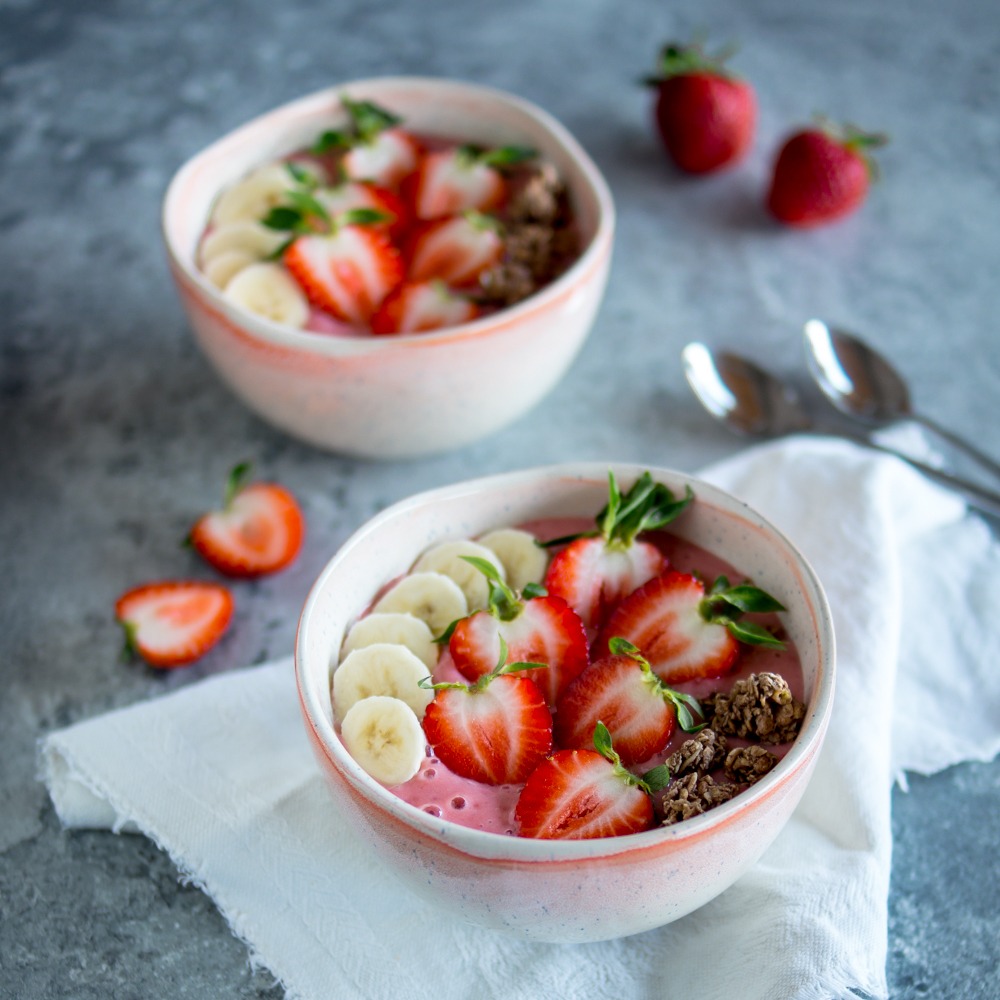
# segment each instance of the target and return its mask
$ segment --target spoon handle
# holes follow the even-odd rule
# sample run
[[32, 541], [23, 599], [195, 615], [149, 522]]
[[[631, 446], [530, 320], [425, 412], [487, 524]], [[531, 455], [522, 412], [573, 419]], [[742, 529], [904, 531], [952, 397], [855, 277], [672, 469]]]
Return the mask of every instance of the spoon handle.
[[1000, 464], [965, 440], [937, 424], [929, 418], [921, 415], [912, 415], [911, 418], [936, 434], [975, 460], [1000, 480]]

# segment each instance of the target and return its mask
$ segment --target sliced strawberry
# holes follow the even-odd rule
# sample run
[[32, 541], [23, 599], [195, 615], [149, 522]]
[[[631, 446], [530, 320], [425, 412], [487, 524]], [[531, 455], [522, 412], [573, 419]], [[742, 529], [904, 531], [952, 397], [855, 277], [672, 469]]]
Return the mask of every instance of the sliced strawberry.
[[397, 189], [404, 178], [417, 169], [421, 154], [421, 145], [411, 134], [401, 129], [391, 129], [381, 133], [370, 141], [357, 143], [340, 161], [347, 178], [368, 181], [385, 188]]
[[127, 645], [152, 666], [166, 668], [180, 666], [199, 658], [219, 641], [229, 625], [233, 611], [233, 600], [227, 588], [216, 584], [191, 581], [187, 582], [161, 582], [138, 587], [121, 596], [116, 603], [116, 618], [125, 628]]
[[297, 501], [291, 493], [279, 485], [271, 483], [243, 484], [251, 468], [248, 462], [233, 468], [227, 484], [223, 509], [206, 514], [196, 522], [189, 536], [190, 543], [206, 560], [221, 572], [234, 577], [254, 577], [283, 569], [295, 559], [301, 547], [303, 535], [303, 517]]
[[654, 815], [650, 793], [664, 787], [669, 779], [664, 767], [656, 768], [639, 779], [627, 771], [614, 751], [608, 731], [603, 725], [598, 725], [594, 738], [595, 750], [579, 749], [558, 751], [538, 766], [528, 779], [516, 806], [515, 816], [520, 824], [520, 836], [547, 839], [586, 839], [642, 832], [654, 826]]
[[433, 330], [458, 325], [475, 319], [480, 311], [477, 305], [465, 297], [453, 294], [439, 278], [426, 282], [410, 282], [399, 285], [383, 302], [371, 320], [372, 332], [378, 334], [413, 333]]
[[598, 654], [606, 649], [612, 637], [622, 637], [638, 648], [659, 677], [668, 684], [725, 674], [735, 667], [739, 654], [739, 639], [745, 642], [782, 648], [783, 644], [759, 626], [737, 621], [743, 611], [768, 611], [785, 610], [776, 600], [748, 583], [730, 588], [724, 577], [720, 577], [707, 598], [703, 583], [693, 576], [674, 571], [669, 571], [645, 585], [624, 600], [609, 620], [596, 647]]
[[491, 150], [482, 150], [472, 146], [463, 146], [428, 154], [424, 157], [414, 181], [413, 199], [414, 213], [418, 219], [430, 220], [458, 214], [469, 209], [488, 211], [501, 207], [507, 195], [507, 184], [496, 166], [524, 161], [537, 155], [534, 150], [514, 146]]
[[[284, 253], [284, 263], [312, 303], [348, 323], [365, 324], [389, 293], [402, 279], [403, 271], [398, 252], [384, 233], [369, 226], [340, 222], [329, 235], [307, 235], [296, 238]], [[353, 213], [348, 211], [341, 219], [349, 220]], [[370, 210], [356, 208], [355, 212], [365, 212]]]
[[499, 261], [503, 252], [503, 243], [494, 219], [472, 212], [463, 215], [430, 223], [415, 230], [410, 242], [407, 255], [409, 262], [408, 280], [418, 282], [437, 278], [454, 285], [473, 284], [482, 272]]
[[552, 718], [541, 692], [532, 681], [503, 672], [520, 664], [506, 665], [506, 644], [501, 644], [501, 656], [495, 668], [472, 685], [446, 683], [433, 685], [438, 693], [426, 711], [423, 724], [425, 734], [436, 755], [454, 774], [488, 784], [511, 784], [523, 782], [552, 750]]
[[347, 181], [335, 187], [318, 190], [314, 195], [332, 218], [354, 209], [362, 208], [375, 210], [385, 216], [385, 220], [372, 224], [372, 228], [386, 230], [394, 241], [401, 240], [410, 225], [410, 215], [406, 203], [396, 194], [386, 188], [380, 187], [372, 183]]

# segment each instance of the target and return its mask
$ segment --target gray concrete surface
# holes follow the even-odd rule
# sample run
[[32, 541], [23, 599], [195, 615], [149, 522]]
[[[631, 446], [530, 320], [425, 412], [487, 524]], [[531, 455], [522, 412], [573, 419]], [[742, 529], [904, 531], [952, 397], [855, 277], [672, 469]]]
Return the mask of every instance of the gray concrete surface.
[[[416, 490], [483, 473], [571, 458], [619, 458], [693, 469], [742, 446], [703, 415], [684, 385], [677, 353], [690, 338], [741, 348], [789, 375], [800, 371], [798, 328], [815, 313], [861, 332], [898, 361], [927, 412], [999, 453], [1000, 344], [993, 321], [1000, 305], [1000, 10], [989, 0], [682, 2], [414, 0], [218, 4], [188, 0], [0, 0], [0, 564], [3, 568], [0, 623], [0, 997], [278, 997], [282, 992], [250, 967], [208, 898], [179, 884], [168, 859], [142, 837], [61, 832], [34, 773], [34, 741], [51, 729], [216, 672], [290, 651], [298, 609], [317, 571], [349, 533], [376, 510]], [[192, 344], [166, 271], [158, 233], [158, 204], [171, 174], [187, 157], [230, 128], [283, 101], [340, 80], [383, 73], [430, 73], [487, 82], [535, 100], [566, 122], [604, 169], [618, 202], [620, 226], [613, 274], [597, 327], [566, 379], [538, 409], [501, 433], [453, 455], [407, 464], [370, 464], [328, 456], [290, 440], [251, 416], [223, 389]], [[1000, 871], [995, 861], [1000, 817], [1000, 763], [958, 766], [895, 795], [889, 974], [894, 998], [1000, 996]], [[215, 501], [225, 470], [247, 456], [302, 497], [308, 518], [309, 544], [295, 568], [271, 580], [237, 586], [237, 625], [216, 651], [195, 667], [163, 676], [116, 659], [120, 637], [110, 615], [116, 594], [140, 580], [208, 572], [176, 544], [197, 514]], [[648, 127], [648, 99], [634, 81], [650, 68], [659, 41], [697, 28], [744, 45], [733, 65], [757, 86], [762, 110], [758, 147], [745, 167], [698, 182], [668, 168]], [[765, 219], [758, 202], [777, 138], [817, 110], [893, 134], [881, 158], [884, 178], [859, 217], [806, 235], [781, 231]]]

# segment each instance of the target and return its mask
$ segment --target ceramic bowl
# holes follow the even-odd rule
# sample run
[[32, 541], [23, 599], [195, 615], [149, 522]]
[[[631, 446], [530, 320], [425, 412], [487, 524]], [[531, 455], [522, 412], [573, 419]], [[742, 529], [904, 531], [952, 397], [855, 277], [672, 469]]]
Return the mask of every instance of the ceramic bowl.
[[[832, 706], [835, 655], [830, 610], [814, 571], [790, 542], [761, 516], [726, 492], [676, 472], [652, 468], [653, 476], [680, 494], [689, 482], [698, 498], [670, 530], [732, 563], [789, 608], [781, 618], [801, 657], [808, 709], [799, 738], [774, 770], [747, 791], [700, 817], [630, 836], [572, 841], [547, 841], [498, 835], [462, 827], [405, 803], [369, 777], [350, 757], [334, 730], [329, 683], [345, 631], [385, 583], [406, 572], [420, 553], [437, 542], [473, 537], [488, 530], [542, 517], [594, 515], [607, 501], [607, 465], [584, 463], [509, 473], [422, 493], [386, 509], [353, 535], [325, 568], [311, 591], [300, 620], [296, 646], [296, 672], [300, 702], [310, 742], [340, 811], [385, 865], [417, 893], [469, 921], [535, 941], [586, 942], [625, 936], [665, 924], [699, 907], [731, 885], [773, 841], [803, 794], [822, 744]], [[627, 487], [644, 471], [638, 466], [614, 465], [620, 485]]]
[[[192, 158], [176, 174], [166, 194], [162, 220], [170, 267], [198, 343], [223, 380], [255, 413], [289, 433], [322, 448], [363, 457], [403, 458], [447, 450], [475, 440], [522, 416], [554, 387], [578, 352], [594, 320], [606, 283], [613, 241], [614, 207], [608, 187], [594, 163], [567, 130], [543, 110], [515, 96], [473, 84], [429, 78], [383, 78], [346, 83], [289, 103], [237, 129]], [[332, 336], [288, 328], [232, 306], [195, 266], [196, 248], [217, 195], [254, 168], [313, 143], [319, 134], [346, 119], [338, 97], [372, 100], [401, 115], [412, 130], [487, 145], [520, 144], [533, 146], [558, 168], [568, 187], [581, 234], [582, 255], [565, 274], [523, 302], [471, 323], [432, 333], [381, 337]]]

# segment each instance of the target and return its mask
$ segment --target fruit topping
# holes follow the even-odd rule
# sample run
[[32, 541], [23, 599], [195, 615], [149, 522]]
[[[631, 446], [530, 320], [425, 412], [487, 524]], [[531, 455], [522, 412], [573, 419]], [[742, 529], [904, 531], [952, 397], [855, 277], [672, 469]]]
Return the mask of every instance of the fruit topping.
[[415, 231], [408, 249], [409, 267], [408, 280], [416, 282], [426, 281], [436, 278], [457, 286], [473, 284], [479, 279], [480, 274], [498, 261], [504, 251], [500, 224], [493, 218], [471, 210], [461, 215], [426, 224]]
[[389, 696], [372, 696], [356, 702], [345, 715], [341, 728], [341, 736], [347, 749], [356, 762], [373, 778], [388, 787], [405, 783], [417, 773], [424, 755], [425, 740], [420, 724], [415, 714], [405, 702]]
[[425, 622], [409, 613], [372, 613], [356, 622], [346, 636], [342, 649], [342, 661], [350, 652], [378, 643], [391, 643], [405, 646], [431, 669], [436, 665], [439, 652], [430, 629]]
[[743, 789], [737, 784], [717, 784], [711, 776], [692, 772], [671, 782], [662, 800], [665, 817], [661, 825], [668, 826], [701, 814], [731, 799]]
[[468, 603], [461, 588], [449, 577], [437, 572], [414, 572], [402, 579], [378, 601], [372, 611], [380, 613], [408, 613], [425, 622], [435, 636], [440, 635], [451, 623], [468, 614]]
[[655, 820], [650, 795], [665, 786], [668, 780], [666, 769], [660, 765], [640, 778], [627, 771], [614, 749], [607, 728], [599, 723], [594, 734], [594, 749], [560, 750], [540, 764], [529, 777], [517, 804], [515, 815], [520, 824], [520, 836], [548, 839], [584, 839], [637, 833], [651, 828]]
[[587, 665], [589, 660], [586, 632], [580, 617], [561, 599], [549, 596], [536, 584], [528, 584], [520, 597], [505, 584], [493, 563], [474, 557], [462, 556], [489, 584], [488, 608], [456, 622], [450, 634], [449, 651], [457, 669], [469, 680], [474, 681], [491, 671], [501, 649], [508, 649], [510, 661], [529, 661], [537, 665], [525, 673], [542, 691], [548, 704], [554, 705], [565, 689]]
[[369, 209], [379, 213], [382, 218], [371, 223], [372, 227], [386, 229], [393, 240], [399, 240], [406, 232], [410, 223], [409, 213], [406, 205], [400, 197], [391, 191], [368, 182], [355, 182], [347, 181], [335, 187], [316, 190], [313, 195], [323, 207], [329, 217], [335, 217], [354, 209]]
[[735, 682], [729, 694], [715, 693], [702, 701], [710, 726], [718, 732], [741, 738], [757, 739], [766, 744], [786, 743], [794, 740], [800, 730], [806, 707], [794, 698], [784, 678], [772, 672], [761, 672]]
[[246, 483], [252, 468], [251, 463], [241, 463], [232, 470], [226, 484], [223, 509], [206, 514], [197, 521], [189, 534], [189, 542], [202, 557], [222, 573], [234, 577], [256, 577], [283, 569], [295, 559], [301, 547], [304, 529], [302, 513], [293, 495], [282, 486], [272, 483]]
[[[469, 609], [458, 617], [463, 617], [467, 612], [486, 608], [490, 600], [490, 583], [477, 564], [469, 561], [470, 558], [484, 561], [502, 581], [505, 577], [505, 572], [500, 561], [492, 551], [477, 543], [465, 540], [439, 544], [426, 551], [413, 566], [413, 573], [430, 572], [441, 573], [454, 580], [463, 591]], [[495, 661], [495, 656], [490, 659], [490, 667]]]
[[[284, 268], [274, 263], [250, 263], [245, 265], [227, 253], [225, 263], [220, 257], [213, 261], [214, 268], [208, 273], [212, 280], [225, 281], [225, 297], [228, 301], [268, 320], [295, 328], [303, 327], [309, 315], [308, 302], [300, 287]], [[225, 273], [231, 270], [232, 274], [227, 277]]]
[[554, 736], [560, 747], [583, 748], [591, 745], [598, 723], [606, 726], [625, 766], [645, 761], [664, 749], [673, 731], [676, 717], [685, 731], [696, 731], [701, 725], [701, 713], [698, 701], [691, 696], [666, 687], [650, 669], [649, 665], [632, 644], [616, 637], [610, 641], [612, 655], [589, 665], [570, 686], [558, 703], [555, 718]]
[[750, 746], [743, 748], [735, 748], [728, 753], [725, 762], [725, 771], [728, 777], [738, 783], [754, 784], [773, 769], [778, 762], [778, 758], [770, 751], [761, 746]]
[[885, 135], [865, 132], [852, 125], [837, 127], [820, 118], [819, 127], [804, 130], [790, 137], [782, 147], [775, 163], [767, 205], [772, 214], [781, 222], [795, 227], [809, 227], [837, 220], [857, 210], [866, 198], [870, 181], [876, 174], [875, 163], [866, 152], [886, 144], [889, 140]]
[[152, 666], [166, 668], [181, 666], [199, 658], [219, 641], [227, 629], [233, 613], [233, 601], [228, 589], [216, 584], [191, 581], [153, 583], [133, 589], [121, 596], [116, 603], [116, 618], [125, 630], [127, 651], [137, 653]]
[[420, 682], [431, 677], [427, 665], [405, 646], [391, 643], [377, 643], [351, 651], [333, 674], [332, 688], [334, 705], [338, 720], [343, 720], [352, 706], [359, 701], [376, 696], [385, 696], [398, 699], [408, 705], [418, 719], [423, 718], [425, 710], [433, 698], [433, 693], [421, 686]]
[[726, 737], [709, 728], [704, 728], [696, 736], [684, 742], [680, 748], [667, 758], [665, 764], [674, 779], [693, 772], [704, 774], [719, 767], [725, 759], [727, 748]]
[[509, 663], [506, 645], [501, 639], [500, 652], [495, 667], [470, 685], [449, 683], [423, 685], [438, 692], [428, 707], [424, 721], [424, 732], [436, 756], [452, 771], [461, 776], [492, 785], [524, 782], [552, 749], [552, 719], [541, 692], [533, 682], [524, 677], [515, 677], [512, 673], [538, 665], [517, 662]]
[[723, 64], [733, 51], [726, 50], [712, 57], [707, 56], [699, 44], [685, 46], [670, 42], [662, 49], [658, 75], [645, 79], [646, 84], [657, 89], [656, 119], [661, 137], [669, 154], [681, 169], [694, 174], [708, 173], [734, 163], [744, 156], [752, 145], [757, 117], [756, 95], [750, 84], [734, 76]]
[[506, 528], [493, 531], [479, 538], [478, 543], [491, 550], [497, 556], [504, 568], [506, 582], [512, 589], [520, 594], [529, 583], [542, 584], [549, 560], [546, 549], [540, 545], [534, 535], [519, 529]]
[[693, 497], [689, 487], [685, 499], [677, 501], [665, 485], [654, 482], [648, 472], [644, 473], [626, 494], [621, 495], [614, 474], [609, 470], [609, 502], [597, 516], [597, 530], [548, 542], [552, 545], [571, 542], [551, 560], [544, 584], [551, 595], [562, 597], [580, 616], [588, 627], [601, 628], [620, 601], [645, 582], [661, 573], [666, 567], [666, 560], [655, 546], [635, 538], [640, 532], [661, 528], [675, 519], [688, 505]]
[[371, 320], [372, 332], [377, 335], [424, 332], [460, 325], [471, 321], [479, 315], [479, 307], [466, 297], [452, 293], [444, 283], [438, 279], [422, 282], [409, 282], [399, 285], [384, 301]]
[[299, 190], [320, 180], [314, 176], [302, 173], [301, 168], [291, 167], [286, 163], [272, 163], [256, 169], [245, 178], [224, 192], [217, 201], [212, 214], [213, 227], [221, 227], [242, 222], [256, 222], [265, 218], [272, 209], [288, 203], [290, 191]]

